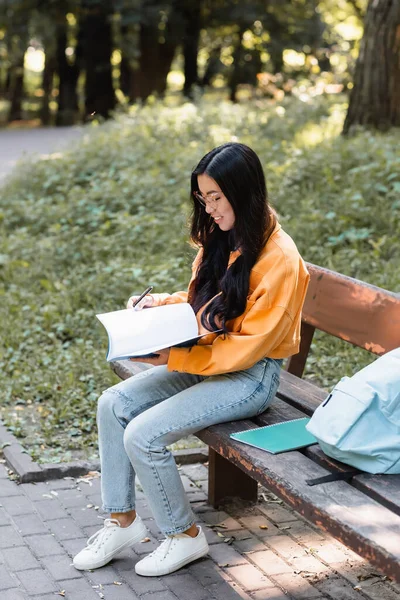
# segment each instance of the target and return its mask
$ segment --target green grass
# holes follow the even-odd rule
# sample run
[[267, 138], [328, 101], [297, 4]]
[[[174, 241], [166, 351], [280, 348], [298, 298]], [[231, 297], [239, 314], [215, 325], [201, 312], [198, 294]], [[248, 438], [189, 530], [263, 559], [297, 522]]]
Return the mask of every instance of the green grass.
[[[96, 456], [95, 408], [98, 395], [116, 380], [105, 361], [106, 336], [94, 313], [124, 307], [127, 297], [152, 283], [158, 292], [186, 288], [193, 251], [187, 242], [188, 195], [190, 172], [207, 150], [232, 138], [250, 144], [259, 154], [265, 167], [271, 198], [285, 229], [292, 235], [306, 260], [399, 292], [400, 165], [397, 133], [377, 134], [362, 132], [348, 140], [339, 136], [345, 112], [344, 99], [317, 99], [307, 103], [293, 98], [278, 106], [266, 101], [243, 105], [201, 103], [170, 107], [160, 104], [136, 109], [114, 121], [88, 129], [84, 139], [70, 151], [34, 164], [22, 163], [0, 193], [0, 317], [2, 328], [0, 347], [1, 391], [1, 417], [35, 458], [45, 461], [67, 460], [73, 456]], [[307, 367], [307, 377], [328, 388], [343, 374], [350, 374], [373, 357], [321, 334], [316, 338]]]

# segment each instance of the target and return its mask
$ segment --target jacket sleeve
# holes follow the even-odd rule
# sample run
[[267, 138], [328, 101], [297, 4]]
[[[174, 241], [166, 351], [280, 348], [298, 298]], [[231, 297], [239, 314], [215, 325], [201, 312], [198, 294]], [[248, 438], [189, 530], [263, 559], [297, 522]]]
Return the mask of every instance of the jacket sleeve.
[[202, 249], [200, 249], [197, 254], [192, 264], [192, 275], [188, 287], [188, 291], [179, 291], [172, 294], [165, 293], [153, 294], [150, 295], [154, 298], [153, 306], [160, 306], [169, 304], [182, 303], [188, 301], [188, 294], [189, 290], [195, 279], [197, 271], [202, 259]]
[[168, 364], [168, 370], [172, 370], [208, 376], [246, 369], [251, 367], [259, 360], [269, 355], [285, 338], [292, 325], [292, 320], [286, 309], [281, 306], [267, 307], [267, 294], [258, 300], [246, 314], [243, 320], [240, 332], [231, 333], [225, 336], [218, 336], [211, 345], [198, 345], [191, 348], [171, 348]]

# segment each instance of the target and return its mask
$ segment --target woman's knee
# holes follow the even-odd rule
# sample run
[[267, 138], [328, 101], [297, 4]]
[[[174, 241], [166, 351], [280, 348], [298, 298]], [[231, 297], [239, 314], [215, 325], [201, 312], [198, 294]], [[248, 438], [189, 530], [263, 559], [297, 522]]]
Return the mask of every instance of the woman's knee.
[[102, 393], [98, 400], [97, 409], [97, 421], [100, 422], [106, 420], [110, 418], [115, 418], [120, 413], [119, 406], [120, 403], [118, 395], [109, 388]]

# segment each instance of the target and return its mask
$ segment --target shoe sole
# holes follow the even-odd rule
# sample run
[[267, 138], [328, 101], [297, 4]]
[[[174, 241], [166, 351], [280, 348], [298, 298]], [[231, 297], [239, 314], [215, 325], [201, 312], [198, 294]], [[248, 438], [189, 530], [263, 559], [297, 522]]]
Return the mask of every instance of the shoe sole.
[[117, 549], [110, 553], [105, 557], [98, 561], [94, 563], [82, 565], [76, 564], [73, 562], [74, 567], [78, 570], [91, 570], [99, 568], [107, 564], [118, 554], [123, 550], [128, 547], [140, 541], [145, 538], [147, 533], [147, 529], [145, 525], [141, 524], [142, 526], [141, 531], [137, 535], [126, 542], [120, 545]]
[[169, 574], [174, 572], [178, 570], [184, 566], [208, 554], [209, 550], [209, 546], [204, 547], [188, 557], [180, 561], [174, 565], [174, 566], [156, 573], [149, 573], [141, 572], [136, 569], [137, 565], [135, 565], [135, 571], [138, 575], [151, 577], [156, 576], [161, 576]]

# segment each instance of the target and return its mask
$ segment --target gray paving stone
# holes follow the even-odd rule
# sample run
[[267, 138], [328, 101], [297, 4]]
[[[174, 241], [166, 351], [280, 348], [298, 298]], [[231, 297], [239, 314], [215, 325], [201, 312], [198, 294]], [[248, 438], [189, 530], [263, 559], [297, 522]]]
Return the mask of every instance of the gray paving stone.
[[154, 519], [147, 519], [145, 523], [146, 526], [150, 534], [157, 540], [161, 540], [165, 539], [165, 537], [160, 530]]
[[77, 507], [70, 509], [70, 513], [74, 520], [80, 527], [95, 526], [99, 529], [103, 527], [104, 517], [92, 508], [87, 508], [86, 504], [82, 507]]
[[[105, 600], [138, 600], [139, 596], [138, 596], [125, 584], [120, 586], [114, 585], [105, 585], [101, 591], [104, 595]], [[153, 594], [146, 594], [144, 597], [145, 600], [153, 600]], [[165, 600], [170, 600], [162, 596], [159, 597]], [[99, 597], [97, 595], [97, 600]]]
[[22, 546], [24, 543], [22, 536], [15, 530], [13, 526], [5, 526], [1, 528], [0, 533], [1, 533], [0, 538], [0, 549], [3, 548], [3, 549], [18, 546]]
[[90, 503], [102, 507], [102, 500], [101, 495], [100, 493], [92, 494], [86, 493], [85, 496], [87, 500], [86, 504], [87, 503]]
[[36, 501], [34, 505], [40, 516], [44, 521], [64, 518], [69, 515], [67, 515], [64, 508], [61, 505], [57, 499], [52, 500], [48, 499], [44, 499], [39, 501]]
[[203, 587], [207, 587], [214, 583], [218, 583], [222, 581], [221, 580], [220, 570], [216, 564], [209, 558], [203, 558], [187, 565], [187, 572], [194, 576], [197, 580]]
[[205, 536], [209, 545], [214, 544], [224, 543], [224, 538], [218, 536], [216, 532], [205, 525], [206, 526], [202, 526]]
[[239, 565], [234, 567], [228, 568], [226, 572], [242, 586], [247, 591], [255, 591], [267, 587], [271, 587], [271, 581], [252, 565], [248, 564], [244, 565]]
[[142, 500], [136, 503], [136, 509], [138, 513], [143, 520], [146, 520], [150, 518], [154, 520], [154, 516], [149, 506], [146, 502]]
[[247, 561], [245, 557], [234, 548], [230, 545], [226, 544], [215, 544], [210, 547], [209, 555], [216, 563], [221, 566], [234, 566], [240, 564], [245, 564]]
[[[356, 590], [354, 590], [352, 585], [345, 581], [341, 578], [334, 575], [330, 576], [314, 584], [315, 588], [321, 592], [321, 594], [329, 596], [327, 597], [337, 598], [341, 600], [355, 600], [360, 597], [360, 593]], [[384, 599], [387, 596], [383, 596]]]
[[122, 575], [124, 571], [130, 571], [134, 569], [134, 565], [141, 559], [135, 553], [132, 548], [126, 548], [117, 555], [110, 564], [116, 571]]
[[41, 569], [31, 569], [33, 570], [22, 571], [17, 574], [18, 577], [25, 589], [32, 595], [44, 594], [56, 591], [59, 589], [57, 584], [49, 578], [45, 572]]
[[7, 469], [5, 465], [0, 463], [0, 479], [8, 479], [8, 473]]
[[[246, 593], [235, 583], [225, 581], [221, 581], [221, 582], [211, 585], [207, 588], [209, 592], [211, 597], [216, 600], [240, 600], [242, 599], [251, 600], [249, 595]], [[284, 599], [288, 600], [287, 595]]]
[[[93, 588], [91, 584], [82, 576], [82, 577], [78, 579], [62, 580], [57, 583], [59, 591], [65, 590], [65, 596], [66, 600], [99, 600], [99, 596]], [[61, 596], [55, 595], [53, 593], [53, 600], [57, 599], [61, 600]], [[104, 600], [108, 600], [107, 596]]]
[[27, 593], [19, 589], [15, 588], [13, 589], [5, 590], [1, 592], [1, 600], [26, 600], [29, 598], [28, 597]]
[[49, 494], [50, 490], [48, 486], [47, 482], [38, 482], [40, 483], [35, 483], [23, 484], [20, 486], [22, 490], [26, 495], [26, 496], [32, 500], [39, 500], [43, 499], [43, 494]]
[[179, 573], [174, 574], [164, 578], [167, 587], [178, 596], [179, 600], [210, 600], [210, 594], [208, 590], [201, 586], [195, 577], [190, 573]]
[[[171, 591], [169, 590], [167, 591], [159, 592], [148, 594], [144, 596], [143, 595], [143, 600], [178, 600], [176, 599], [180, 597], [176, 595]], [[119, 597], [116, 597], [116, 600], [120, 600]]]
[[45, 525], [39, 518], [39, 517], [33, 514], [26, 515], [19, 515], [14, 517], [13, 519], [17, 529], [22, 536], [32, 535], [35, 534], [48, 533], [48, 529]]
[[5, 565], [0, 565], [0, 590], [5, 590], [10, 588], [14, 588], [18, 586], [18, 581], [17, 581], [11, 577], [8, 571], [8, 569], [6, 569]]
[[49, 490], [53, 490], [58, 492], [60, 490], [69, 489], [73, 489], [77, 487], [76, 480], [74, 479], [66, 479], [62, 478], [64, 479], [55, 479], [48, 482], [47, 481]]
[[7, 513], [12, 516], [19, 515], [23, 515], [28, 513], [32, 511], [32, 502], [23, 495], [21, 496], [6, 498], [2, 498], [0, 502]]
[[3, 508], [0, 505], [0, 527], [2, 527], [6, 525], [10, 525], [10, 521], [9, 517]]
[[180, 471], [182, 473], [194, 482], [204, 480], [208, 480], [208, 470], [203, 464], [198, 463], [189, 465], [184, 466]]
[[72, 564], [72, 560], [66, 555], [56, 555], [54, 556], [43, 557], [41, 560], [42, 563], [46, 568], [55, 581], [73, 579], [80, 577], [81, 575], [74, 567]]
[[189, 493], [193, 491], [193, 492], [199, 490], [200, 486], [191, 481], [188, 477], [182, 474], [181, 473], [181, 478], [185, 491]]
[[[276, 587], [271, 588], [267, 588], [254, 592], [252, 595], [253, 600], [287, 600], [288, 596], [280, 589]], [[337, 598], [336, 600], [342, 600]]]
[[[116, 581], [121, 581], [121, 576], [115, 568], [116, 560], [115, 558], [112, 563], [100, 568], [87, 573], [87, 578], [91, 581], [92, 585], [103, 585], [112, 584]], [[133, 569], [133, 563], [132, 566]]]
[[0, 498], [7, 498], [11, 496], [23, 496], [23, 491], [21, 490], [19, 485], [14, 482], [7, 479], [2, 479], [0, 487]]
[[48, 525], [52, 532], [55, 533], [56, 538], [62, 541], [63, 540], [77, 538], [81, 538], [83, 533], [81, 529], [76, 525], [72, 518], [66, 518], [48, 522]]
[[70, 489], [66, 490], [58, 490], [58, 499], [61, 504], [66, 508], [81, 507], [89, 502], [85, 502], [85, 498], [86, 498], [82, 492], [75, 489]]
[[80, 537], [82, 538], [67, 539], [62, 541], [62, 545], [65, 549], [67, 553], [70, 557], [73, 557], [85, 547], [87, 542], [87, 538], [85, 537]]
[[233, 546], [241, 553], [249, 553], [257, 551], [262, 551], [267, 549], [266, 545], [259, 539], [246, 531], [241, 538], [236, 535], [236, 538], [233, 542]]
[[192, 509], [195, 509], [196, 507], [195, 503], [207, 501], [207, 496], [204, 492], [200, 490], [196, 490], [196, 491], [189, 493], [188, 492], [188, 497], [191, 504]]
[[36, 556], [41, 557], [46, 556], [50, 556], [64, 553], [64, 550], [52, 534], [40, 534], [36, 535], [28, 536], [25, 540], [28, 545], [32, 549]]
[[142, 557], [147, 554], [148, 554], [154, 550], [158, 547], [160, 543], [158, 539], [157, 539], [149, 533], [146, 538], [151, 541], [144, 542], [140, 542], [136, 544], [132, 547], [136, 555]]
[[34, 568], [40, 568], [40, 564], [29, 549], [24, 546], [19, 547], [6, 549], [8, 550], [4, 552], [4, 558], [9, 567], [13, 571], [17, 571], [29, 569]]
[[[152, 577], [142, 577], [136, 574], [133, 568], [129, 570], [120, 571], [122, 577], [129, 585], [138, 596], [146, 593], [163, 591], [167, 589], [167, 587], [164, 582], [162, 578]], [[119, 571], [119, 567], [116, 561], [114, 567]], [[166, 582], [167, 578], [164, 578]]]

